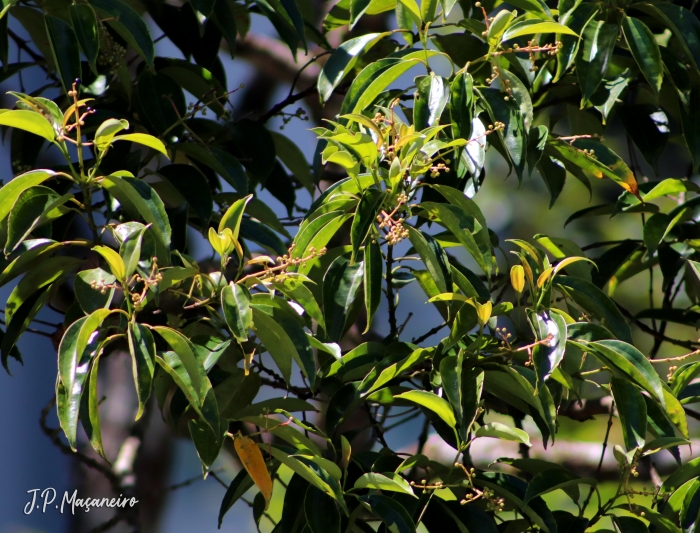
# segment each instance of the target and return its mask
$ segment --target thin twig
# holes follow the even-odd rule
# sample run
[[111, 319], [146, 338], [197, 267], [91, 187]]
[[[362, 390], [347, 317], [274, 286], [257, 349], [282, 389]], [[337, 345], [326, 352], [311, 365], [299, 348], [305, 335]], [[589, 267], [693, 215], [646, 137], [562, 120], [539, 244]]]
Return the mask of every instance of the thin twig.
[[379, 441], [385, 448], [390, 449], [388, 444], [385, 439], [383, 431], [381, 427], [377, 421], [372, 413], [369, 405], [365, 401], [365, 408], [367, 412], [369, 420], [374, 430], [375, 435]]
[[268, 112], [261, 116], [258, 120], [259, 123], [264, 123], [274, 116], [281, 112], [284, 108], [317, 92], [317, 86], [313, 85], [296, 94], [289, 96], [271, 108]]
[[691, 350], [700, 345], [698, 342], [684, 341], [666, 336], [666, 335], [660, 332], [657, 332], [639, 320], [629, 311], [616, 302], [618, 308], [624, 316], [630, 320], [641, 330], [657, 339], [659, 339], [674, 345], [681, 346]]
[[47, 425], [47, 420], [48, 414], [56, 402], [55, 395], [42, 410], [40, 418], [40, 425], [43, 433], [49, 437], [55, 446], [56, 446], [66, 455], [74, 456], [79, 461], [89, 467], [99, 472], [108, 479], [115, 493], [119, 494], [122, 490], [121, 484], [119, 479], [110, 468], [97, 462], [96, 460], [77, 451], [74, 452], [71, 448], [63, 443], [59, 436], [61, 430], [57, 428], [52, 428]]
[[443, 323], [439, 325], [434, 327], [430, 330], [424, 334], [419, 337], [413, 338], [412, 343], [415, 344], [422, 342], [433, 335], [439, 332], [443, 327], [447, 326], [447, 322], [443, 322]]

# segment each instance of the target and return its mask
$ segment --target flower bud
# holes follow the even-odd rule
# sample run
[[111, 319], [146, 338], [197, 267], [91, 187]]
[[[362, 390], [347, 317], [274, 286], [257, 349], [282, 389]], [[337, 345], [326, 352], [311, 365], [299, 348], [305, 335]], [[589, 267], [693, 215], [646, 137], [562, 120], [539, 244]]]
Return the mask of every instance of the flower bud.
[[492, 308], [492, 303], [489, 301], [484, 304], [479, 304], [477, 301], [475, 304], [479, 325], [482, 327], [487, 323], [491, 316]]
[[522, 292], [524, 288], [525, 280], [524, 268], [520, 265], [515, 265], [511, 268], [510, 275], [511, 283], [514, 289], [518, 294]]

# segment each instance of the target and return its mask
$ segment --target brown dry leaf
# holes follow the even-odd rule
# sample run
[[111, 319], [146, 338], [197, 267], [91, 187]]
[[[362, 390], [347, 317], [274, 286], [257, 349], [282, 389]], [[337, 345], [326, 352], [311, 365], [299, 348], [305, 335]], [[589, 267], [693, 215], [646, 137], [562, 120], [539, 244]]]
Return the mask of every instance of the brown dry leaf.
[[239, 433], [234, 439], [234, 447], [244, 467], [264, 497], [266, 502], [265, 510], [268, 508], [272, 496], [273, 488], [273, 483], [261, 452], [255, 441]]

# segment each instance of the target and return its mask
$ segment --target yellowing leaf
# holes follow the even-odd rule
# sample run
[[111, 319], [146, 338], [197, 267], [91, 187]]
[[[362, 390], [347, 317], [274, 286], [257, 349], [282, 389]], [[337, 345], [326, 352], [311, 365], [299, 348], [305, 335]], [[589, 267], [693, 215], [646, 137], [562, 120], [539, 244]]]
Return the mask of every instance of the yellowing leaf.
[[54, 142], [55, 132], [49, 121], [40, 114], [36, 112], [27, 110], [9, 110], [11, 111], [2, 110], [5, 112], [0, 113], [0, 126], [7, 126], [23, 130], [40, 136], [50, 142]]
[[126, 273], [126, 268], [123, 260], [119, 254], [107, 246], [101, 245], [93, 247], [93, 250], [100, 254], [107, 262], [114, 276], [121, 282], [125, 281]]
[[168, 157], [168, 155], [165, 146], [162, 141], [155, 137], [147, 134], [137, 133], [115, 136], [113, 140], [115, 142], [121, 140], [129, 141], [143, 145], [156, 150]]
[[234, 447], [244, 467], [253, 481], [265, 498], [267, 510], [271, 499], [273, 490], [273, 483], [261, 452], [260, 449], [252, 439], [239, 433], [234, 439]]

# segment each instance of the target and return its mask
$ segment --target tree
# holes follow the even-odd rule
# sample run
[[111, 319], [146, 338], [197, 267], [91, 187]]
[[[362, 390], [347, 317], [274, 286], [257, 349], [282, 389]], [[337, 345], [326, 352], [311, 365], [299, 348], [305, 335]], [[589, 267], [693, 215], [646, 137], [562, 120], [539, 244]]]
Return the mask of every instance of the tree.
[[[341, 0], [319, 21], [320, 5], [305, 2], [194, 0], [179, 6], [155, 0], [131, 7], [120, 0], [34, 2], [6, 0], [0, 20], [1, 77], [19, 86], [0, 118], [9, 138], [14, 177], [0, 189], [1, 285], [15, 284], [7, 300], [0, 351], [4, 368], [23, 359], [15, 345], [47, 305], [66, 316], [57, 331], [56, 413], [68, 446], [126, 495], [139, 493], [105, 455], [100, 428], [99, 362], [125, 352], [131, 357], [138, 419], [156, 409], [175, 432], [193, 439], [206, 477], [223, 448], [235, 453], [244, 467], [227, 487], [218, 520], [253, 486], [255, 520], [271, 519], [276, 532], [390, 531], [517, 531], [582, 532], [602, 523], [621, 531], [694, 531], [698, 515], [700, 463], [679, 451], [691, 443], [687, 417], [700, 418], [689, 406], [698, 401], [699, 341], [694, 340], [700, 294], [700, 247], [697, 226], [700, 187], [691, 180], [700, 164], [700, 24], [692, 7], [673, 3], [516, 0], [493, 2]], [[563, 186], [572, 176], [607, 202], [592, 207], [575, 197], [569, 221], [591, 217], [642, 218], [641, 239], [615, 225], [609, 238], [581, 247], [571, 235], [505, 239], [488, 228], [490, 216], [477, 195], [495, 158], [485, 164], [488, 147], [521, 182], [542, 178], [552, 209], [561, 209]], [[267, 18], [292, 56], [311, 56], [294, 68], [289, 96], [261, 113], [259, 108], [230, 111], [224, 57], [264, 52], [248, 34], [251, 14]], [[593, 470], [528, 456], [533, 439], [553, 447], [563, 418], [586, 419], [599, 413], [608, 420], [599, 463]], [[264, 126], [271, 117], [304, 118], [303, 112], [287, 114], [288, 107], [308, 98], [318, 141], [311, 164], [294, 140]], [[398, 320], [399, 296], [411, 284], [418, 285], [442, 319], [412, 336]], [[479, 438], [518, 442], [520, 454], [490, 466], [473, 464], [470, 448]], [[400, 454], [387, 443], [385, 432], [418, 416], [425, 421], [413, 454]], [[620, 302], [621, 283], [639, 284], [649, 280], [647, 309], [629, 309]], [[143, 8], [185, 59], [157, 56]], [[618, 465], [616, 491], [599, 492], [604, 456], [611, 448]], [[668, 141], [674, 140], [674, 163], [688, 166], [684, 178], [647, 179], [669, 173], [660, 163]], [[445, 464], [423, 454], [430, 431], [452, 450], [454, 459]], [[46, 75], [39, 88], [24, 95], [21, 71], [39, 65]], [[678, 463], [662, 482], [651, 458], [669, 450]], [[209, 243], [212, 262], [190, 255], [196, 233]], [[300, 90], [295, 85], [308, 67], [323, 62], [315, 84]], [[372, 330], [380, 305], [388, 308], [388, 336]], [[105, 527], [124, 521], [138, 530], [138, 513], [124, 508]], [[258, 197], [265, 189], [289, 210], [281, 217]], [[280, 519], [265, 514], [274, 490], [285, 501]], [[100, 459], [78, 452], [81, 428]], [[295, 194], [304, 188], [315, 196], [311, 205], [299, 206]], [[634, 482], [640, 473], [657, 484], [650, 494]], [[36, 168], [39, 151], [52, 161], [51, 168]], [[619, 443], [610, 434], [615, 419], [622, 429]], [[685, 353], [658, 357], [675, 345]], [[276, 393], [257, 400], [261, 389]], [[21, 60], [9, 62], [11, 47]]]

